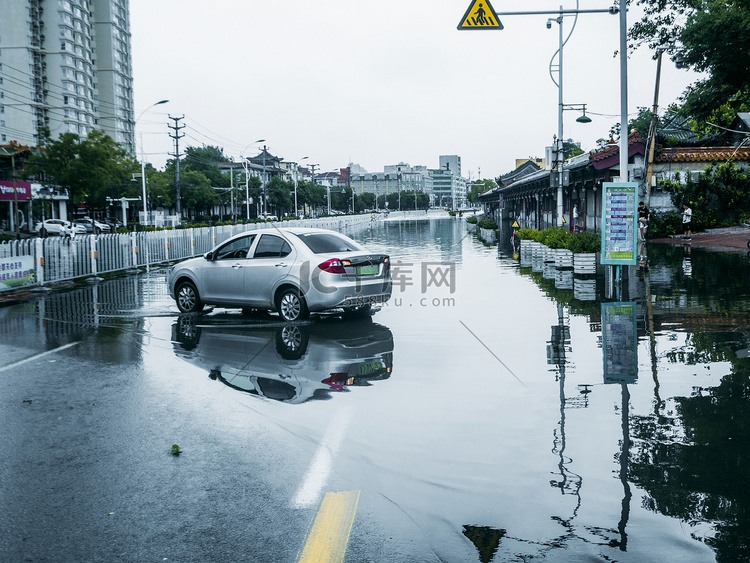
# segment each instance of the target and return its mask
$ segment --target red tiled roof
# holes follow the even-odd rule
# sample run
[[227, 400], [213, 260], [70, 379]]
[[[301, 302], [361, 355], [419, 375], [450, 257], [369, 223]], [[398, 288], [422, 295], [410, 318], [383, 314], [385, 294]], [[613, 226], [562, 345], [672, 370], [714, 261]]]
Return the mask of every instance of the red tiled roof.
[[726, 161], [734, 157], [735, 160], [744, 161], [750, 160], [750, 147], [743, 147], [739, 148], [733, 147], [676, 147], [674, 148], [663, 148], [658, 151], [655, 157], [655, 162], [699, 162]]
[[[590, 162], [596, 162], [601, 161], [609, 158], [619, 153], [619, 144], [612, 145], [602, 150], [590, 153]], [[628, 144], [630, 148], [637, 143], [644, 143], [644, 141], [636, 130], [628, 135]]]

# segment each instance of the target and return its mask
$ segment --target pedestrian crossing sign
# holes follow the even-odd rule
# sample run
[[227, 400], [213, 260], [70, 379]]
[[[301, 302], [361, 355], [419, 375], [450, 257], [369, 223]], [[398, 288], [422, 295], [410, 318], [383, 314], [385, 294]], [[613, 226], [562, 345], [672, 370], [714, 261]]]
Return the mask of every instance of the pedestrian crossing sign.
[[501, 30], [504, 28], [501, 22], [497, 19], [495, 11], [488, 0], [473, 0], [457, 27], [458, 30], [490, 29]]
[[517, 221], [514, 221], [512, 225], [511, 224], [511, 228], [518, 229], [516, 228], [520, 228], [520, 227]]

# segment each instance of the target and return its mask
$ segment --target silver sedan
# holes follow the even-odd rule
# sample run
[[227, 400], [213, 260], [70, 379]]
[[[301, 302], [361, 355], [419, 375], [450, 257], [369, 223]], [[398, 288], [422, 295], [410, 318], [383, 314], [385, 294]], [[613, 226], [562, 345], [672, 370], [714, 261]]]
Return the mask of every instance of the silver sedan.
[[392, 290], [389, 256], [370, 252], [352, 239], [330, 230], [298, 228], [246, 232], [228, 239], [203, 256], [178, 263], [168, 272], [169, 291], [182, 313], [200, 312], [206, 304], [232, 308], [276, 310], [285, 321], [296, 321], [304, 318], [311, 312], [341, 309], [349, 313], [368, 312], [373, 304], [384, 303], [390, 299]]

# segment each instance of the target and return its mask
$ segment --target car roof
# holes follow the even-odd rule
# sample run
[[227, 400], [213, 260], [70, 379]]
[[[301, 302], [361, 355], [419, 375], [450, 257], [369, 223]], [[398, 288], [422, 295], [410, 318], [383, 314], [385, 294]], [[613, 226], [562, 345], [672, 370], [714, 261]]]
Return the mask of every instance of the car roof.
[[245, 231], [232, 236], [228, 240], [244, 236], [255, 234], [263, 234], [267, 233], [269, 234], [278, 233], [285, 234], [290, 233], [295, 235], [321, 233], [322, 234], [334, 234], [344, 236], [337, 232], [328, 229], [299, 227], [273, 227], [262, 229]]

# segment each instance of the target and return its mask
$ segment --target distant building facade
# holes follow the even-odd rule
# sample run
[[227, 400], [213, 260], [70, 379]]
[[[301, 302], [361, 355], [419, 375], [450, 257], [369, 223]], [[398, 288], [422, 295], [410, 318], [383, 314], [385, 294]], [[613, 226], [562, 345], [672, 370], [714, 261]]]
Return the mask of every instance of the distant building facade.
[[94, 129], [102, 130], [130, 152], [135, 152], [132, 64], [130, 43], [129, 4], [127, 0], [3, 0], [0, 22], [0, 144], [16, 141], [25, 145], [37, 145], [39, 128], [48, 127], [53, 138], [68, 132], [85, 136]]
[[407, 163], [402, 162], [396, 165], [386, 165], [382, 173], [351, 173], [351, 186], [357, 194], [373, 193], [379, 196], [387, 195], [401, 191], [417, 191], [430, 195], [432, 191], [432, 179], [427, 168], [423, 166], [411, 166]]

